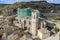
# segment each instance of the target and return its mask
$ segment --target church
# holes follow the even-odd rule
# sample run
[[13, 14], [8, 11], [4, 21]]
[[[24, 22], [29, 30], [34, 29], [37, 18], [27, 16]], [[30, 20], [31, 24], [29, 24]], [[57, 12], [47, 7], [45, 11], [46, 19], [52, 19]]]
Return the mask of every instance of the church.
[[[46, 28], [46, 21], [42, 18], [41, 17], [41, 12], [40, 14], [39, 10], [31, 9], [32, 8], [28, 8], [20, 9], [22, 8], [17, 8], [17, 17], [15, 19], [17, 20], [14, 21], [14, 25], [22, 29], [28, 30], [26, 31], [32, 34], [32, 36], [38, 36], [41, 40], [43, 35], [44, 37], [44, 34], [46, 34], [44, 38], [50, 36], [50, 30], [49, 32]], [[46, 31], [46, 32], [45, 33], [45, 31]], [[39, 35], [40, 35], [40, 36], [39, 37]], [[41, 35], [42, 35], [42, 36], [41, 37]], [[47, 35], [49, 36], [46, 36]]]

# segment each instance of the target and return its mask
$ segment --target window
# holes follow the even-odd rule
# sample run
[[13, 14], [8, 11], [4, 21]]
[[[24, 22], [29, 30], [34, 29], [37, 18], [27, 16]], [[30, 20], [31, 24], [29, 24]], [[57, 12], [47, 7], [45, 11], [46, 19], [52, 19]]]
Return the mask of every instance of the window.
[[2, 35], [0, 35], [0, 40], [2, 40]]
[[24, 19], [24, 24], [26, 24], [26, 21]]
[[37, 17], [38, 19], [38, 16]]
[[21, 20], [20, 21], [21, 23]]
[[35, 20], [35, 16], [34, 14], [34, 18]]
[[31, 22], [29, 20], [29, 25], [31, 25]]
[[17, 23], [19, 23], [18, 21]]

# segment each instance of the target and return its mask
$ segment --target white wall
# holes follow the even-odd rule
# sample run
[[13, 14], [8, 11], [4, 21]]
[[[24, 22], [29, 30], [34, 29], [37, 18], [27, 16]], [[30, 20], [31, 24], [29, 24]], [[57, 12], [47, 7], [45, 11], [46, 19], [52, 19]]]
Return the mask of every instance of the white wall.
[[18, 36], [19, 35], [15, 34], [16, 35], [12, 34], [8, 36], [7, 39], [8, 40], [16, 40], [14, 39], [18, 38]]

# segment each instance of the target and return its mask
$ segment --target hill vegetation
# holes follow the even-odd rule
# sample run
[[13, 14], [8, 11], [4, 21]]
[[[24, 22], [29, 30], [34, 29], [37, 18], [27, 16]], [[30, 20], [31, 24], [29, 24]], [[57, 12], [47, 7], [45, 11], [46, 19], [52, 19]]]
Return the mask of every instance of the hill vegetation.
[[[13, 4], [8, 4], [8, 5], [0, 6], [0, 11], [4, 11], [6, 14], [9, 14], [14, 12], [16, 12], [16, 8], [20, 7], [20, 8], [27, 8], [27, 7], [30, 7], [34, 9], [37, 9], [41, 11], [42, 10], [42, 13], [43, 11], [49, 12], [49, 10], [54, 9], [55, 10], [55, 6], [52, 5], [52, 4], [48, 4], [47, 2], [46, 3], [43, 3], [43, 2], [37, 2], [37, 3], [33, 3], [33, 2], [17, 2]], [[0, 12], [0, 13], [3, 13], [3, 12]], [[47, 10], [48, 9], [48, 11]], [[41, 9], [41, 10], [40, 9]], [[43, 10], [42, 9], [43, 9]]]

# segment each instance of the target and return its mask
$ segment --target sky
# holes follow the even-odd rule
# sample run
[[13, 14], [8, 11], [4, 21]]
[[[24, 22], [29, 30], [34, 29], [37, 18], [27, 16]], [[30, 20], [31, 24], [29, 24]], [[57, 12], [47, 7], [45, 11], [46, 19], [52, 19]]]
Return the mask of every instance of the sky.
[[[26, 2], [27, 1], [28, 2], [33, 0], [31, 0], [0, 0], [0, 5], [1, 3], [8, 4], [12, 4], [16, 2], [22, 2], [20, 1]], [[46, 0], [47, 2], [52, 3], [60, 4], [60, 0]], [[34, 0], [35, 1], [40, 1], [38, 0]]]

